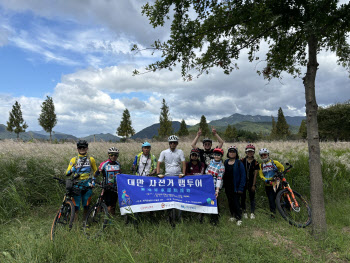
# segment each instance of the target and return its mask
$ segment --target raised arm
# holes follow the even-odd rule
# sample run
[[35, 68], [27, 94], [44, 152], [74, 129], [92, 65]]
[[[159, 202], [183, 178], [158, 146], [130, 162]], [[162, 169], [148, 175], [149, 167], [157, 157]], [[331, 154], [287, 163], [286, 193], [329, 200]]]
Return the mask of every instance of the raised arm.
[[218, 148], [222, 148], [222, 147], [224, 143], [224, 142], [220, 136], [218, 134], [215, 128], [215, 127], [212, 126], [212, 132], [213, 134], [217, 139], [219, 143], [218, 146]]
[[201, 129], [200, 127], [195, 138], [191, 144], [192, 148], [197, 148], [196, 145], [198, 141], [198, 140], [202, 133]]

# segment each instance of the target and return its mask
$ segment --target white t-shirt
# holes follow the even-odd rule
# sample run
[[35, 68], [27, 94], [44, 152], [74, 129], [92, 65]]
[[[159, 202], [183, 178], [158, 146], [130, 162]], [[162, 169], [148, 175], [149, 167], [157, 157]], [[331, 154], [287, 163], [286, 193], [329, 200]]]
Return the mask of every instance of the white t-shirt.
[[148, 158], [142, 154], [140, 157], [140, 159], [138, 169], [138, 175], [142, 176], [146, 176], [146, 175], [150, 174], [151, 162], [151, 157], [149, 156]]
[[179, 149], [175, 149], [174, 151], [171, 151], [169, 147], [169, 149], [162, 151], [159, 158], [158, 162], [163, 162], [164, 160], [165, 166], [165, 175], [167, 175], [178, 176], [181, 172], [182, 174], [182, 162], [186, 160], [185, 159], [183, 151]]

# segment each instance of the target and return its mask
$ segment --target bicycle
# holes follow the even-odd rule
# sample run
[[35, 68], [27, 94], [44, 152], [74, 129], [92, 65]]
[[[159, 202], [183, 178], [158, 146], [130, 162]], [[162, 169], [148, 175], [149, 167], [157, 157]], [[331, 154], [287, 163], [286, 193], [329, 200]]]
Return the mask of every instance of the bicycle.
[[53, 176], [53, 179], [58, 180], [60, 184], [65, 184], [66, 192], [63, 199], [62, 204], [55, 217], [52, 224], [50, 236], [51, 240], [53, 241], [56, 235], [56, 233], [68, 228], [69, 231], [72, 228], [75, 216], [75, 206], [71, 198], [76, 195], [80, 195], [81, 191], [89, 188], [79, 184], [79, 182], [74, 181], [80, 176], [76, 176], [71, 179], [64, 180]]
[[278, 210], [282, 217], [292, 225], [296, 226], [300, 228], [304, 228], [312, 223], [311, 213], [311, 209], [304, 197], [297, 192], [291, 189], [291, 188], [285, 177], [286, 173], [293, 167], [290, 163], [286, 163], [287, 167], [284, 172], [277, 172], [273, 179], [274, 183], [274, 190], [281, 188], [276, 197], [276, 205]]
[[86, 217], [84, 221], [83, 227], [85, 235], [89, 238], [92, 237], [98, 237], [103, 231], [108, 224], [110, 219], [110, 216], [108, 212], [108, 208], [104, 200], [104, 192], [107, 190], [112, 190], [113, 192], [117, 192], [117, 188], [104, 183], [101, 184], [95, 184], [102, 189], [101, 193], [96, 202], [95, 205], [90, 208], [87, 213]]

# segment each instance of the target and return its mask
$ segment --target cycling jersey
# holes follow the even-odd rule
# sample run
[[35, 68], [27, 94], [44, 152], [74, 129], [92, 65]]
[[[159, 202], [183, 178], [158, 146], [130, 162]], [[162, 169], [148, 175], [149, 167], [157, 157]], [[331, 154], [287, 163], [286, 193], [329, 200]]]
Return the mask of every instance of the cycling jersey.
[[80, 153], [77, 157], [73, 157], [70, 161], [69, 165], [67, 169], [66, 174], [67, 176], [70, 173], [72, 168], [76, 171], [73, 172], [75, 175], [78, 174], [80, 175], [79, 179], [81, 180], [85, 180], [89, 178], [91, 172], [96, 173], [97, 169], [96, 163], [94, 158], [87, 155], [80, 155]]
[[[259, 171], [259, 175], [264, 181], [268, 180], [272, 180], [272, 179], [276, 172], [282, 172], [284, 171], [284, 167], [280, 162], [276, 161], [270, 159], [268, 162], [259, 164], [260, 169]], [[267, 182], [266, 185], [269, 185]]]
[[101, 163], [99, 167], [99, 171], [103, 172], [102, 173], [106, 184], [111, 184], [116, 185], [116, 176], [121, 173], [121, 168], [120, 164], [116, 161], [117, 162], [114, 162], [109, 159], [108, 160]]

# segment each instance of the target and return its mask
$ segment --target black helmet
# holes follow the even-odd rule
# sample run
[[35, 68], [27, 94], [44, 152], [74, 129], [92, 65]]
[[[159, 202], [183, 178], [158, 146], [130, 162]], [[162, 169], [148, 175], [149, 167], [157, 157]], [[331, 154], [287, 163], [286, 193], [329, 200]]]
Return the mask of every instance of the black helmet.
[[204, 138], [206, 139], [203, 139], [203, 144], [207, 142], [208, 142], [212, 143], [212, 139], [208, 138]]
[[77, 143], [77, 148], [81, 148], [80, 147], [84, 148], [88, 148], [88, 142], [85, 140], [79, 140]]

